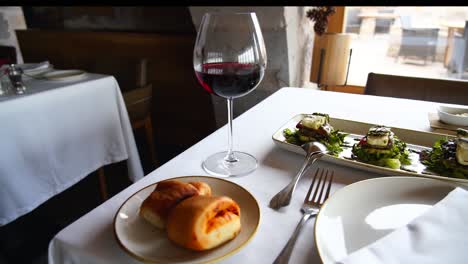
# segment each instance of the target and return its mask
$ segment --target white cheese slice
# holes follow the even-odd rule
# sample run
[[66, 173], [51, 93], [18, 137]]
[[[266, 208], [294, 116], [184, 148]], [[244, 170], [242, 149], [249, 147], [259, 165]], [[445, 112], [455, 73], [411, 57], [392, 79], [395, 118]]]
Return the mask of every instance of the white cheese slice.
[[301, 124], [306, 127], [312, 129], [316, 130], [322, 126], [326, 122], [326, 118], [325, 116], [311, 115], [312, 116], [308, 116], [303, 119], [302, 118]]
[[376, 146], [380, 146], [384, 147], [388, 145], [389, 139], [389, 135], [387, 134], [385, 135], [368, 135], [367, 138], [367, 142], [369, 145]]
[[458, 163], [462, 164], [463, 165], [468, 165], [468, 142], [462, 141], [463, 140], [458, 140], [456, 152], [456, 156]]

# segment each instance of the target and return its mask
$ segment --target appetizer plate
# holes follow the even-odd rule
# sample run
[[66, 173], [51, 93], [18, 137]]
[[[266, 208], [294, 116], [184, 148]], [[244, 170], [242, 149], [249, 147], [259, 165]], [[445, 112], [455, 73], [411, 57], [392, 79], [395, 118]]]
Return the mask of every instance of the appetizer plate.
[[[444, 134], [433, 133], [392, 127], [391, 129], [398, 138], [406, 143], [408, 148], [411, 150], [409, 156], [413, 164], [401, 166], [404, 169], [393, 169], [370, 164], [351, 159], [351, 147], [345, 149], [340, 153], [338, 157], [326, 154], [320, 159], [336, 164], [364, 170], [380, 174], [389, 175], [394, 175], [398, 174], [410, 176], [426, 177], [462, 183], [468, 185], [468, 179], [454, 178], [436, 175], [436, 174], [425, 170], [425, 166], [419, 162], [419, 154], [415, 153], [425, 149], [431, 149], [435, 141], [444, 138], [453, 138], [455, 137]], [[367, 123], [335, 118], [330, 117], [330, 124], [336, 129], [349, 134], [344, 141], [351, 146], [356, 143], [365, 135], [370, 127], [376, 125]], [[272, 138], [275, 144], [286, 150], [300, 154], [305, 155], [304, 150], [299, 146], [286, 142], [285, 138], [282, 131], [287, 128], [294, 129], [297, 123], [304, 118], [307, 114], [298, 114], [291, 119], [286, 123], [277, 131], [273, 134]]]
[[210, 250], [198, 252], [180, 247], [168, 240], [165, 230], [161, 230], [148, 223], [139, 216], [139, 209], [142, 202], [147, 198], [157, 185], [157, 183], [148, 186], [138, 191], [125, 201], [116, 214], [114, 220], [114, 232], [119, 245], [130, 255], [135, 258], [146, 263], [175, 263], [182, 264], [211, 263], [216, 262], [236, 252], [246, 245], [255, 234], [260, 221], [260, 208], [255, 198], [246, 190], [242, 187], [232, 182], [222, 179], [205, 176], [188, 176], [186, 177], [173, 178], [185, 182], [202, 181], [210, 185], [213, 195], [224, 195], [230, 197], [238, 203], [241, 209], [241, 232], [232, 240], [216, 248]]
[[316, 219], [315, 228], [315, 240], [316, 246], [323, 263], [335, 263], [350, 254], [372, 243], [388, 234], [394, 230], [405, 225], [429, 209], [443, 198], [458, 185], [434, 179], [415, 177], [386, 177], [384, 178], [376, 178], [360, 181], [349, 185], [335, 192], [323, 205]]
[[48, 72], [42, 75], [42, 77], [48, 80], [65, 81], [69, 81], [78, 80], [84, 77], [85, 77], [86, 72], [81, 70], [58, 70], [56, 71]]

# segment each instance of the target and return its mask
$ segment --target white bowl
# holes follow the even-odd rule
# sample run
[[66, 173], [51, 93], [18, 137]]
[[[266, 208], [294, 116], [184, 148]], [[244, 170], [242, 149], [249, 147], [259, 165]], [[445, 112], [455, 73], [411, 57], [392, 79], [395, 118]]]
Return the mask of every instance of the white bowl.
[[464, 116], [458, 115], [464, 113], [468, 115], [468, 107], [463, 108], [459, 107], [442, 106], [442, 105], [438, 107], [438, 111], [439, 119], [443, 122], [449, 124], [461, 126], [468, 126], [468, 116]]

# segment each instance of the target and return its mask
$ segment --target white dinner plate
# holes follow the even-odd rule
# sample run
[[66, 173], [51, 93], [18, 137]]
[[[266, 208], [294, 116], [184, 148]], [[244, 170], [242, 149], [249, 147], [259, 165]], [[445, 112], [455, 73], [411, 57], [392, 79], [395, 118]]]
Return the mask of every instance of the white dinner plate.
[[205, 176], [186, 176], [186, 177], [173, 178], [185, 182], [202, 181], [210, 185], [213, 195], [222, 195], [230, 197], [238, 203], [241, 210], [241, 232], [232, 240], [216, 248], [210, 250], [198, 252], [180, 247], [169, 241], [166, 235], [165, 230], [161, 230], [153, 226], [140, 217], [138, 213], [141, 203], [147, 198], [157, 185], [157, 183], [153, 184], [142, 189], [134, 194], [126, 201], [123, 204], [117, 212], [114, 219], [114, 230], [116, 238], [120, 246], [129, 254], [133, 257], [146, 263], [176, 263], [181, 264], [210, 263], [218, 261], [238, 251], [249, 242], [256, 232], [260, 219], [260, 208], [255, 198], [246, 190], [242, 187], [232, 182], [223, 179]]
[[387, 235], [394, 230], [405, 225], [441, 200], [456, 187], [455, 183], [450, 183], [434, 179], [405, 176], [401, 177], [391, 177], [375, 178], [354, 183], [347, 186], [334, 193], [323, 205], [316, 219], [315, 228], [315, 240], [317, 249], [321, 258], [324, 263], [333, 263]]
[[48, 80], [67, 81], [78, 80], [84, 77], [85, 77], [86, 72], [82, 70], [58, 70], [54, 71], [48, 72], [42, 75], [42, 77]]

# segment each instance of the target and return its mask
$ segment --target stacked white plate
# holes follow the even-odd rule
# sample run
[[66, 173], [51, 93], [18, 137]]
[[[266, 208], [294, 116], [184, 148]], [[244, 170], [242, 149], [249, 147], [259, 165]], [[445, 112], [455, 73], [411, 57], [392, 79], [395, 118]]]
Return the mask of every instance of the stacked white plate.
[[54, 71], [48, 72], [42, 75], [43, 78], [48, 80], [61, 81], [69, 81], [78, 80], [84, 77], [85, 77], [86, 72], [82, 70], [58, 70]]

